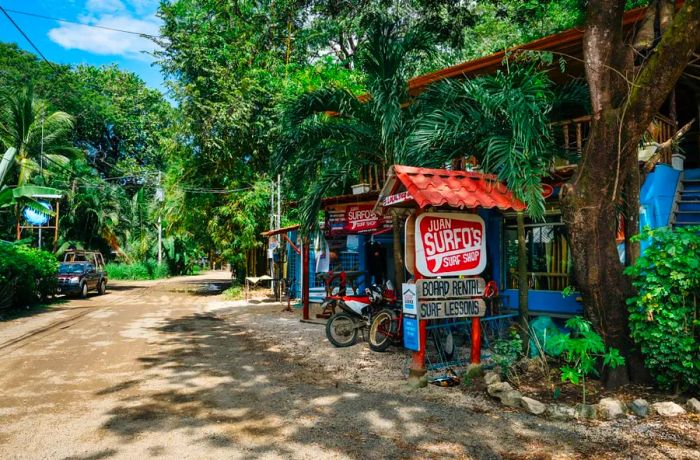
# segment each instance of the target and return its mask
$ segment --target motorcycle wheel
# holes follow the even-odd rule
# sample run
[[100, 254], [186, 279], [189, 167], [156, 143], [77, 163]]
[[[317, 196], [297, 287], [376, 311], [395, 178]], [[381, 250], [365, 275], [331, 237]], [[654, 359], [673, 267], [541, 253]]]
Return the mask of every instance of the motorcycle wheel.
[[396, 334], [397, 327], [396, 314], [391, 310], [387, 309], [383, 309], [373, 317], [369, 332], [369, 345], [371, 350], [378, 352], [386, 351], [392, 340], [393, 335]]
[[356, 343], [358, 332], [356, 321], [348, 313], [340, 312], [330, 317], [326, 324], [326, 335], [329, 341], [336, 347], [346, 347], [354, 345]]

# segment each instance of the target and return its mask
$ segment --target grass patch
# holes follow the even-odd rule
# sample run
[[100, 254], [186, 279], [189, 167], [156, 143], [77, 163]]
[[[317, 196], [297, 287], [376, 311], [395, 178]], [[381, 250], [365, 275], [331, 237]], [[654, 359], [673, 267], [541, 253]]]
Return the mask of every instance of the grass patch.
[[141, 262], [137, 262], [128, 264], [118, 263], [110, 263], [106, 264], [106, 271], [110, 279], [119, 280], [152, 280], [166, 278], [170, 275], [167, 265], [165, 264], [158, 265], [157, 261], [151, 260]]
[[242, 286], [232, 286], [221, 293], [222, 297], [227, 300], [239, 300], [243, 298], [244, 291]]

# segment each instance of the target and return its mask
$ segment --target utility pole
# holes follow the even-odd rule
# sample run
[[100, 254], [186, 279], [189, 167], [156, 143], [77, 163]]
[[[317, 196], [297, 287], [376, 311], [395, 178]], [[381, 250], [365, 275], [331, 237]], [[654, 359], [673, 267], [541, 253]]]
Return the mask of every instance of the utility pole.
[[[158, 219], [157, 223], [158, 229], [158, 265], [161, 265], [162, 261], [162, 224], [160, 212], [161, 208], [159, 205], [158, 210]], [[158, 175], [158, 187], [156, 191], [156, 198], [158, 202], [163, 202], [163, 191], [161, 187], [161, 173], [159, 170]]]
[[[40, 161], [40, 174], [43, 180], [43, 165], [44, 143], [44, 114], [42, 110], [41, 126]], [[42, 250], [42, 229], [43, 223], [38, 230], [38, 248]]]

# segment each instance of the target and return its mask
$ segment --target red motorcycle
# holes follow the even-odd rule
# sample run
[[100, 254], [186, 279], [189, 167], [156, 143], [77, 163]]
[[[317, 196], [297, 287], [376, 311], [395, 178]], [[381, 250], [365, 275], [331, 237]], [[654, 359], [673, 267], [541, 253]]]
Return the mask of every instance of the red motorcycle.
[[[365, 295], [346, 295], [346, 281], [345, 272], [340, 272], [340, 286], [337, 293], [327, 296], [322, 305], [325, 311], [330, 311], [334, 312], [326, 324], [326, 335], [329, 341], [336, 347], [346, 347], [354, 345], [357, 341], [359, 330], [368, 328], [375, 313], [386, 308], [395, 302], [396, 298], [385, 282], [384, 288], [374, 285], [365, 289]], [[328, 287], [334, 277], [332, 274], [328, 279]], [[336, 309], [340, 309], [340, 312], [335, 313]]]

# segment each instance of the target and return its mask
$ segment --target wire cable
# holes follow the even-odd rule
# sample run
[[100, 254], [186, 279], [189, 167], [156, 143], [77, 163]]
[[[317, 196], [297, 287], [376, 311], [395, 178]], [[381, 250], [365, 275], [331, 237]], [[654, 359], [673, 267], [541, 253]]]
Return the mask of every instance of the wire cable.
[[10, 9], [5, 9], [8, 11], [13, 13], [42, 19], [51, 20], [79, 25], [113, 31], [130, 34], [151, 38], [155, 38], [159, 39], [163, 36], [148, 34], [146, 33], [128, 30], [110, 27], [92, 24], [88, 24], [70, 20], [48, 16], [35, 13], [28, 12]]
[[1, 5], [0, 9], [12, 24], [29, 43], [39, 55], [43, 58], [46, 63], [50, 65], [54, 72], [58, 72], [58, 68], [50, 61], [46, 57], [28, 36], [21, 28], [12, 18], [6, 10]]

